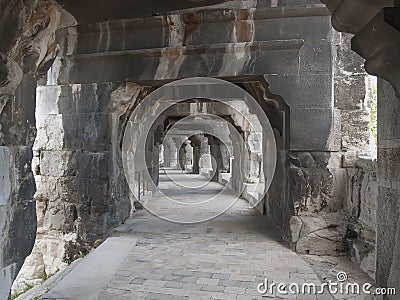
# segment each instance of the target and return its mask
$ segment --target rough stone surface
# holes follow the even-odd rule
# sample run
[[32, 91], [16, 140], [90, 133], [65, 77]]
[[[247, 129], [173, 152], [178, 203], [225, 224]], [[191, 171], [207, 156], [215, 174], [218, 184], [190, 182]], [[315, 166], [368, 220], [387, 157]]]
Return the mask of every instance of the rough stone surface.
[[293, 187], [290, 191], [291, 202], [293, 203], [296, 215], [315, 215], [321, 212], [329, 213], [330, 212], [336, 212], [342, 209], [344, 205], [345, 191], [345, 170], [340, 168], [330, 168], [329, 165], [331, 158], [331, 154], [326, 152], [319, 153], [315, 152], [311, 153], [307, 152], [292, 152], [289, 157], [290, 158], [289, 179]]
[[[348, 247], [353, 258], [370, 276], [374, 276], [375, 244], [377, 264], [376, 277], [380, 286], [399, 286], [399, 232], [398, 211], [399, 159], [398, 97], [388, 84], [380, 81], [378, 175], [375, 166], [358, 158], [361, 151], [371, 151], [372, 142], [369, 126], [372, 88], [362, 68], [363, 61], [351, 51], [349, 42], [366, 60], [366, 69], [388, 79], [398, 89], [399, 43], [398, 28], [394, 22], [398, 8], [386, 8], [374, 3], [358, 18], [355, 12], [360, 2], [325, 1], [334, 13], [332, 21], [336, 28], [355, 33], [355, 37], [332, 31], [328, 10], [316, 1], [220, 1], [204, 3], [217, 5], [203, 9], [176, 10], [142, 19], [120, 19], [115, 14], [119, 7], [85, 16], [87, 8], [80, 11], [80, 20], [103, 20], [110, 13], [112, 21], [94, 24], [82, 23], [77, 27], [74, 18], [52, 2], [43, 1], [0, 1], [0, 176], [0, 183], [4, 190], [0, 195], [0, 271], [1, 297], [8, 297], [8, 289], [26, 257], [31, 251], [38, 221], [36, 246], [20, 277], [24, 280], [48, 275], [85, 253], [114, 226], [128, 217], [134, 199], [128, 190], [122, 169], [120, 145], [129, 114], [146, 94], [167, 81], [194, 76], [207, 76], [228, 78], [252, 91], [271, 120], [278, 144], [278, 163], [272, 188], [258, 208], [272, 218], [300, 253], [341, 255]], [[240, 169], [232, 178], [232, 186], [238, 190], [245, 180], [263, 180], [265, 168], [259, 168], [259, 146], [247, 134], [243, 124], [234, 119], [248, 143], [249, 149], [235, 149], [232, 165]], [[158, 184], [158, 158], [160, 131], [154, 128], [145, 159], [152, 162], [151, 181]], [[217, 158], [218, 173], [227, 168], [228, 162], [215, 142], [209, 151]], [[36, 80], [45, 74], [51, 64], [51, 68], [38, 87], [36, 118], [34, 113]], [[141, 120], [136, 120], [137, 129], [153, 108], [146, 107]], [[183, 150], [176, 163], [192, 159]], [[33, 157], [32, 148], [37, 128], [38, 132]], [[140, 15], [149, 11], [142, 8], [134, 12]], [[207, 160], [207, 177], [213, 164]], [[389, 41], [396, 51], [383, 46]]]
[[290, 223], [291, 227], [292, 243], [295, 243], [295, 250], [301, 254], [338, 256], [342, 255], [346, 255], [346, 245], [343, 237], [345, 233], [344, 222], [344, 213], [333, 213], [319, 217], [301, 216], [293, 216]]
[[1, 160], [4, 167], [0, 169], [0, 176], [3, 180], [5, 191], [1, 185], [0, 212], [1, 216], [0, 229], [1, 234], [0, 245], [0, 299], [8, 299], [11, 285], [22, 265], [26, 256], [30, 254], [35, 239], [36, 225], [35, 202], [34, 203], [35, 181], [31, 170], [32, 152], [32, 146], [36, 135], [34, 110], [35, 106], [35, 94], [36, 80], [34, 76], [47, 68], [47, 64], [56, 54], [55, 32], [60, 22], [61, 13], [55, 5], [46, 1], [0, 1], [0, 38], [2, 42], [0, 48], [0, 132]]
[[378, 149], [378, 186], [379, 190], [378, 194], [377, 211], [377, 262], [376, 279], [378, 284], [383, 286], [394, 287], [399, 291], [400, 277], [399, 279], [400, 271], [399, 254], [400, 240], [399, 236], [400, 232], [399, 212], [400, 194], [398, 188], [398, 158], [395, 156], [384, 155], [387, 153], [394, 153], [398, 152], [399, 146], [398, 142], [399, 132], [399, 126], [398, 115], [394, 113], [399, 109], [399, 99], [396, 95], [394, 89], [386, 82], [381, 79], [378, 83], [378, 128], [379, 132]]
[[[38, 234], [33, 253], [28, 259], [15, 285], [16, 290], [26, 282], [36, 282], [41, 278], [53, 274], [59, 269], [65, 268], [66, 264], [86, 254], [98, 239], [104, 237], [112, 227], [119, 224], [129, 216], [131, 203], [120, 162], [113, 158], [118, 150], [118, 135], [120, 123], [113, 123], [111, 94], [118, 85], [107, 84], [99, 85], [87, 85], [57, 86], [39, 86], [37, 96], [38, 110], [36, 114], [38, 133], [34, 148], [36, 155], [36, 163], [34, 167], [37, 190], [36, 194], [38, 222]], [[38, 266], [40, 272], [31, 273], [32, 266]], [[43, 263], [43, 269], [39, 268]]]

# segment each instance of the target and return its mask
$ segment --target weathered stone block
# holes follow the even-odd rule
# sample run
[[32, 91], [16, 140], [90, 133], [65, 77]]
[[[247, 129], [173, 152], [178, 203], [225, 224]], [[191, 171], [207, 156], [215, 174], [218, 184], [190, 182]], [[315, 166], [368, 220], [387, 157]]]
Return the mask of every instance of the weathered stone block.
[[305, 42], [300, 49], [300, 72], [306, 72], [317, 73], [328, 74], [332, 72], [332, 63], [333, 59], [332, 54], [332, 43], [328, 40], [324, 39], [324, 40], [309, 42]]
[[345, 183], [347, 176], [346, 170], [339, 168], [337, 169], [328, 167], [331, 159], [329, 152], [320, 152], [306, 153], [301, 152], [299, 153], [291, 153], [290, 157], [289, 180], [289, 192], [290, 200], [294, 205], [296, 214], [303, 215], [315, 215], [324, 212], [335, 212], [341, 210], [343, 206], [345, 197]]
[[[103, 39], [103, 31], [99, 31], [97, 25], [83, 25], [80, 31], [77, 49], [78, 54], [122, 50], [127, 50], [146, 49], [166, 47], [165, 30], [163, 27], [163, 21], [159, 18], [148, 18], [145, 22], [140, 19], [128, 19], [113, 23], [108, 23], [108, 28], [110, 30], [108, 39]], [[114, 24], [121, 27], [112, 29], [113, 24]], [[107, 30], [105, 27], [103, 30]]]
[[377, 128], [378, 132], [378, 149], [380, 146], [384, 140], [400, 139], [400, 118], [398, 117], [398, 113], [400, 110], [400, 102], [398, 97], [396, 97], [395, 91], [393, 87], [387, 82], [383, 80], [379, 79], [378, 82], [378, 99], [379, 97], [378, 106], [378, 121], [379, 123]]
[[74, 103], [76, 107], [76, 111], [78, 114], [93, 113], [102, 113], [107, 112], [107, 105], [111, 98], [111, 85], [105, 84], [83, 84], [79, 85], [73, 85], [73, 97]]
[[36, 118], [43, 121], [46, 117], [46, 115], [52, 114], [56, 114], [60, 113], [58, 105], [58, 101], [61, 96], [62, 90], [61, 86], [38, 86], [36, 92], [37, 103], [36, 108]]
[[11, 177], [11, 171], [12, 173], [11, 164], [11, 156], [10, 149], [7, 147], [0, 147], [0, 169], [2, 173], [0, 177], [0, 186], [2, 187], [2, 191], [0, 194], [0, 206], [3, 206], [9, 204], [9, 199], [12, 188]]
[[296, 217], [298, 218], [295, 222], [291, 222], [292, 227], [290, 231], [298, 233], [300, 226], [300, 233], [295, 247], [297, 252], [302, 254], [319, 255], [330, 255], [335, 256], [346, 255], [346, 244], [344, 238], [345, 234], [345, 230], [343, 227], [343, 221], [344, 215], [340, 213], [336, 213], [334, 214], [330, 214], [319, 217]]
[[36, 176], [36, 182], [38, 188], [35, 197], [37, 201], [45, 201], [43, 202], [52, 201], [58, 201], [61, 203], [67, 203], [74, 202], [78, 201], [78, 198], [76, 185], [76, 181], [75, 177], [64, 177], [42, 176]]
[[357, 150], [364, 149], [368, 150], [370, 147], [370, 141], [371, 135], [369, 126], [370, 124], [370, 116], [368, 112], [364, 110], [359, 110], [353, 111], [341, 110], [342, 120], [342, 149], [347, 150]]
[[109, 158], [109, 152], [92, 153], [90, 152], [81, 152], [77, 154], [76, 158], [77, 166], [77, 175], [79, 178], [96, 179], [105, 179], [109, 177], [110, 167], [111, 169]]
[[367, 74], [357, 74], [353, 75], [349, 75], [337, 77], [335, 79], [335, 107], [342, 109], [348, 110], [352, 110], [365, 109], [365, 99], [367, 91], [366, 82], [365, 82]]
[[111, 124], [111, 118], [110, 114], [79, 114], [78, 119], [79, 125], [78, 123], [75, 139], [78, 141], [82, 142], [82, 147], [87, 150], [108, 150], [110, 146], [111, 142], [111, 131], [112, 133]]
[[13, 214], [9, 224], [8, 231], [4, 234], [9, 237], [6, 242], [8, 247], [3, 250], [3, 265], [9, 265], [18, 262], [19, 267], [21, 267], [24, 259], [30, 254], [33, 247], [36, 235], [36, 226], [37, 224], [35, 202], [31, 199], [30, 201], [18, 202], [12, 209]]
[[355, 35], [348, 33], [338, 33], [339, 37], [338, 56], [338, 69], [340, 73], [345, 74], [355, 74], [353, 73], [365, 74], [364, 63], [364, 59], [351, 49], [351, 40]]
[[1, 102], [5, 101], [5, 106], [1, 108], [0, 112], [1, 136], [0, 142], [9, 146], [31, 145], [34, 143], [36, 131], [35, 126], [35, 98], [36, 80], [30, 76], [24, 76], [15, 93], [14, 97], [7, 95], [2, 96]]
[[58, 110], [60, 114], [75, 114], [76, 112], [76, 105], [74, 96], [73, 91], [74, 85], [62, 85], [58, 87], [62, 90], [61, 91], [58, 100], [57, 107], [58, 105]]
[[304, 72], [299, 75], [286, 76], [276, 75], [266, 75], [264, 76], [270, 87], [270, 91], [274, 94], [281, 96], [290, 107], [295, 109], [300, 108], [320, 108], [331, 109], [333, 105], [332, 87], [333, 83], [332, 79], [332, 75], [328, 74], [309, 73]]
[[400, 250], [400, 224], [399, 220], [400, 216], [400, 191], [384, 187], [379, 187], [378, 207], [377, 216], [377, 263], [376, 278], [379, 284], [383, 284], [390, 287], [399, 287], [399, 274], [398, 270], [399, 262], [397, 257]]
[[331, 109], [304, 108], [291, 110], [291, 130], [290, 134], [291, 144], [291, 150], [308, 150], [319, 151], [330, 150], [330, 145], [333, 127], [333, 115]]
[[387, 149], [380, 149], [379, 152], [379, 157], [378, 164], [379, 174], [381, 179], [392, 180], [400, 180], [400, 148], [391, 148]]
[[[108, 180], [90, 179], [79, 179], [78, 184], [78, 192], [81, 196], [81, 200], [79, 203], [89, 208], [92, 206], [99, 206], [108, 205], [109, 191], [109, 185]], [[78, 210], [78, 214], [83, 213], [83, 211]], [[84, 213], [90, 213], [90, 210]]]
[[0, 298], [3, 299], [9, 299], [9, 296], [11, 288], [13, 281], [17, 274], [18, 269], [16, 264], [12, 264], [10, 265], [3, 267], [5, 268], [0, 269], [0, 283], [2, 288], [0, 290]]
[[71, 176], [75, 175], [76, 171], [76, 159], [74, 151], [40, 151], [40, 174], [46, 176]]
[[[296, 17], [281, 19], [263, 19], [255, 21], [255, 40], [286, 40], [300, 37], [306, 41], [312, 41], [326, 39], [330, 34], [332, 30], [331, 25], [330, 16], [313, 16], [308, 17]], [[266, 27], [270, 30], [265, 30]]]
[[[234, 34], [234, 27], [231, 22], [223, 22], [217, 24], [217, 27], [215, 23], [210, 23], [196, 24], [196, 31], [193, 31], [190, 35], [190, 31], [188, 29], [188, 34], [185, 41], [186, 45], [201, 45], [208, 44], [229, 43], [233, 42]], [[248, 36], [253, 36], [253, 32], [248, 32]], [[251, 43], [251, 40], [247, 41]]]
[[[48, 115], [42, 119], [38, 119], [37, 128], [38, 126], [38, 132], [34, 147], [37, 150], [48, 150], [46, 151], [55, 150], [63, 150], [65, 146], [64, 139], [65, 132], [64, 127], [64, 116], [59, 114], [55, 115]], [[67, 127], [68, 129], [75, 128], [74, 123], [69, 123], [71, 124]], [[69, 130], [66, 131], [69, 132]]]

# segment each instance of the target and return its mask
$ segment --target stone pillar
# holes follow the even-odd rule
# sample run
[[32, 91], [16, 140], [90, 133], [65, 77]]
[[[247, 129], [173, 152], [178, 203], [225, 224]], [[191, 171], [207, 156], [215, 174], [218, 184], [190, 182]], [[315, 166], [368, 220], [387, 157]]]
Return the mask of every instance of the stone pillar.
[[222, 172], [225, 173], [229, 173], [230, 171], [230, 155], [229, 151], [227, 147], [224, 143], [221, 143], [220, 146], [222, 158]]
[[210, 151], [211, 155], [214, 159], [215, 163], [215, 166], [213, 163], [214, 174], [212, 178], [210, 179], [214, 182], [218, 182], [218, 177], [221, 172], [222, 172], [223, 168], [223, 160], [221, 151], [220, 146], [221, 143], [219, 139], [215, 137], [211, 136], [207, 136], [208, 138], [208, 143], [210, 147]]
[[178, 157], [179, 163], [179, 169], [183, 171], [185, 170], [186, 160], [186, 155], [185, 144], [182, 144], [179, 149]]
[[[377, 263], [376, 278], [378, 286], [387, 287], [393, 287], [400, 292], [400, 172], [400, 118], [398, 113], [400, 110], [400, 99], [391, 85], [383, 80], [379, 79], [378, 82], [378, 185], [379, 189], [378, 193], [377, 214]], [[388, 299], [398, 299], [393, 296]]]
[[167, 150], [165, 153], [165, 158], [167, 162], [168, 160], [168, 167], [174, 168], [175, 169], [179, 169], [178, 162], [178, 151], [174, 140], [170, 139], [168, 139], [165, 143], [166, 148]]
[[24, 75], [14, 95], [1, 95], [0, 100], [0, 204], [0, 252], [1, 256], [0, 263], [0, 299], [7, 299], [13, 282], [23, 264], [25, 259], [31, 252], [35, 241], [37, 221], [34, 197], [35, 189], [35, 180], [31, 169], [32, 155], [32, 146], [36, 135], [34, 109], [35, 111], [35, 95], [36, 81], [33, 77]]
[[172, 166], [173, 165], [176, 153], [176, 148], [174, 144], [173, 144], [171, 140], [165, 140], [163, 144], [164, 148], [164, 167], [166, 167], [168, 168]]
[[151, 186], [153, 182], [155, 185], [158, 180], [159, 157], [159, 147], [156, 142], [156, 137], [155, 139], [156, 132], [151, 130], [148, 133], [146, 141], [146, 165], [141, 168], [142, 171], [144, 171], [142, 179], [146, 182], [146, 186]]
[[200, 153], [201, 149], [200, 148], [200, 144], [199, 140], [195, 140], [193, 138], [191, 143], [193, 147], [193, 163], [192, 172], [195, 174], [199, 174], [199, 167]]
[[[160, 167], [159, 162], [160, 150], [160, 146], [161, 145], [158, 144], [154, 145], [153, 155], [152, 174], [152, 180], [154, 184], [154, 187], [152, 184], [152, 188], [154, 188], [158, 187], [159, 183], [159, 169]], [[152, 190], [153, 192], [153, 189]]]
[[[237, 135], [230, 132], [230, 137], [232, 141], [233, 149], [233, 157], [231, 165], [231, 179], [232, 189], [236, 192], [241, 192], [242, 190], [245, 179], [244, 164], [245, 149], [243, 144], [240, 140], [236, 140]], [[231, 132], [231, 127], [229, 127], [229, 128]]]
[[193, 163], [193, 148], [190, 143], [190, 141], [186, 141], [185, 144], [186, 159], [187, 165], [191, 165], [192, 167]]
[[[82, 84], [59, 86], [38, 86], [37, 91], [37, 101], [36, 118], [38, 130], [34, 148], [36, 154], [34, 163], [37, 188], [35, 199], [37, 204], [38, 234], [32, 257], [26, 260], [27, 273], [30, 267], [42, 268], [45, 274], [52, 274], [72, 261], [88, 252], [97, 239], [102, 238], [113, 227], [119, 224], [130, 215], [130, 202], [126, 183], [121, 163], [115, 156], [119, 156], [118, 128], [119, 124], [108, 109], [114, 84]], [[42, 278], [43, 274], [35, 274], [38, 278]]]

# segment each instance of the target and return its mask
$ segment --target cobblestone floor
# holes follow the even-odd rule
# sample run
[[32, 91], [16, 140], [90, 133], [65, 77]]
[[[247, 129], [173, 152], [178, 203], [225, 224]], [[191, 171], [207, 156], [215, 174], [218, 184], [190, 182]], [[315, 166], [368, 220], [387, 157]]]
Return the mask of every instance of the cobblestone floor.
[[[115, 235], [131, 235], [138, 238], [138, 244], [119, 269], [101, 295], [101, 299], [244, 299], [264, 299], [257, 290], [257, 285], [267, 279], [271, 282], [298, 283], [315, 283], [318, 287], [322, 283], [309, 263], [285, 246], [280, 239], [280, 233], [268, 219], [249, 209], [246, 200], [239, 199], [233, 207], [223, 215], [210, 221], [190, 225], [176, 224], [162, 220], [143, 210], [138, 211], [135, 216], [115, 230]], [[273, 299], [334, 299], [330, 294], [314, 295], [283, 295], [276, 293], [263, 295]], [[164, 178], [160, 185], [171, 197], [175, 193], [182, 195], [182, 187], [176, 186]], [[192, 195], [186, 194], [192, 198], [210, 197], [210, 189], [217, 190], [218, 184], [214, 183]], [[201, 210], [197, 212], [186, 211], [180, 206], [179, 210], [171, 208], [170, 213], [174, 215], [181, 214], [203, 214]], [[364, 297], [334, 297], [338, 298], [365, 299]], [[205, 180], [198, 177], [191, 180]], [[163, 210], [168, 215], [168, 208]], [[234, 197], [228, 193], [226, 197]], [[176, 174], [173, 176], [186, 176]]]

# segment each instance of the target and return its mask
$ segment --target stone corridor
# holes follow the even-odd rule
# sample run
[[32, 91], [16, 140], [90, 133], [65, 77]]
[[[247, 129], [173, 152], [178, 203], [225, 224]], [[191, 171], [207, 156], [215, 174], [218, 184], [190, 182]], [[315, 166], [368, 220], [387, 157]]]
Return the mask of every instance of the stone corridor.
[[[231, 208], [221, 216], [205, 222], [194, 224], [179, 224], [162, 220], [144, 210], [140, 210], [124, 224], [115, 229], [112, 239], [123, 239], [128, 238], [131, 243], [137, 242], [126, 256], [118, 250], [112, 253], [113, 256], [123, 255], [122, 261], [109, 276], [106, 283], [90, 290], [93, 282], [87, 282], [84, 278], [95, 281], [90, 274], [80, 274], [79, 264], [88, 264], [95, 279], [99, 268], [91, 254], [65, 272], [67, 276], [60, 274], [55, 283], [35, 289], [17, 300], [30, 299], [38, 295], [45, 299], [73, 299], [77, 300], [100, 299], [104, 300], [141, 299], [225, 299], [229, 300], [238, 299], [248, 300], [263, 298], [256, 287], [266, 279], [270, 282], [282, 283], [314, 283], [317, 287], [321, 286], [321, 272], [325, 279], [341, 269], [323, 270], [319, 267], [313, 268], [305, 258], [292, 251], [282, 242], [280, 231], [270, 221], [255, 210], [250, 208], [246, 200], [239, 198]], [[186, 174], [176, 170], [168, 170], [168, 175], [161, 173], [159, 188], [166, 196], [160, 196], [158, 191], [154, 198], [156, 204], [167, 196], [186, 203], [201, 202], [223, 191], [223, 186], [200, 175]], [[332, 296], [327, 292], [321, 295], [294, 295], [266, 294], [265, 297], [277, 299], [379, 299], [352, 295], [347, 297], [340, 295]], [[173, 206], [163, 207], [164, 217], [173, 219], [177, 214], [193, 217], [209, 216], [209, 211], [205, 210], [194, 211], [187, 205], [177, 208]], [[362, 283], [371, 281], [356, 266], [347, 261], [350, 266], [349, 280]], [[233, 193], [223, 192], [225, 201], [229, 203], [237, 198]], [[219, 205], [215, 203], [215, 211], [219, 210]], [[103, 256], [105, 265], [109, 257]], [[110, 247], [106, 241], [105, 246]]]
[[399, 300], [400, 282], [400, 54], [400, 0], [117, 0], [0, 0], [0, 300], [29, 299], [128, 299], [189, 297], [194, 299], [260, 297], [254, 287], [264, 279], [307, 281], [334, 279], [340, 270], [345, 271], [351, 281], [371, 283], [398, 293], [385, 296], [384, 300]]

